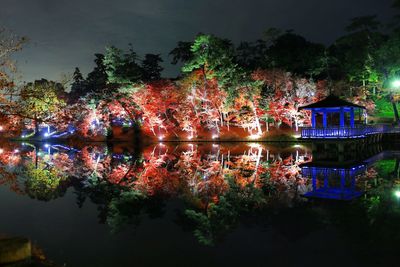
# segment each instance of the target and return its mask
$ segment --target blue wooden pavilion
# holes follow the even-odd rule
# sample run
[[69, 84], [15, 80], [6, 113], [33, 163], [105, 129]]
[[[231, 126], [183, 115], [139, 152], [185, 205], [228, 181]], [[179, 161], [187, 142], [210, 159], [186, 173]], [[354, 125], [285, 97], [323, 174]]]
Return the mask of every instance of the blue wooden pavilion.
[[311, 127], [307, 127], [302, 129], [301, 137], [304, 138], [316, 139], [335, 138], [361, 138], [374, 131], [374, 127], [367, 127], [367, 117], [364, 106], [358, 105], [344, 100], [334, 95], [330, 95], [324, 99], [315, 103], [300, 107], [299, 110], [311, 110]]

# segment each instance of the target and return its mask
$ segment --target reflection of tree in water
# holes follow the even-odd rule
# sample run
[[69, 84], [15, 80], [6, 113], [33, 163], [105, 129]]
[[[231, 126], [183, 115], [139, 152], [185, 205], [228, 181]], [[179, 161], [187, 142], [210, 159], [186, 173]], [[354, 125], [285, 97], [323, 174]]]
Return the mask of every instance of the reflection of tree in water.
[[[351, 236], [361, 234], [369, 239], [361, 241], [360, 245], [364, 246], [367, 244], [373, 245], [377, 249], [378, 253], [382, 253], [386, 251], [391, 251], [397, 246], [400, 241], [400, 233], [396, 230], [400, 224], [400, 200], [394, 193], [400, 189], [400, 180], [398, 176], [398, 159], [395, 159], [391, 164], [386, 160], [376, 163], [373, 168], [370, 168], [366, 174], [369, 179], [364, 178], [365, 182], [366, 192], [365, 196], [361, 202], [357, 202], [354, 210], [357, 210], [364, 222], [360, 228], [355, 230]], [[381, 172], [380, 168], [384, 168], [384, 172]], [[375, 172], [375, 169], [380, 170]], [[360, 220], [360, 218], [355, 219]]]
[[150, 198], [139, 191], [134, 190], [132, 191], [125, 191], [120, 194], [117, 198], [115, 198], [110, 202], [109, 207], [107, 222], [109, 224], [113, 231], [118, 231], [125, 228], [128, 225], [136, 227], [139, 225], [145, 216], [153, 219], [162, 217], [164, 214], [164, 206], [163, 199], [158, 197], [152, 197]]
[[[185, 215], [193, 222], [194, 234], [202, 244], [211, 245], [239, 222], [239, 215], [244, 215], [262, 209], [268, 202], [268, 201], [262, 187], [261, 188], [252, 183], [244, 185], [239, 184], [233, 176], [226, 175], [226, 179], [228, 184], [228, 189], [219, 197], [218, 201], [210, 204], [203, 210], [189, 208], [185, 211]], [[259, 181], [261, 185], [264, 183], [263, 178]]]
[[[189, 223], [197, 236], [203, 243], [211, 244], [216, 239], [235, 225], [243, 214], [249, 214], [262, 209], [278, 191], [295, 189], [295, 182], [299, 175], [298, 168], [293, 166], [299, 163], [299, 158], [291, 154], [283, 158], [273, 154], [258, 145], [251, 145], [244, 151], [232, 153], [229, 149], [214, 144], [209, 150], [202, 149], [196, 145], [188, 144], [180, 148], [168, 146], [161, 144], [143, 151], [141, 160], [133, 160], [120, 155], [102, 154], [97, 149], [84, 149], [77, 158], [84, 161], [83, 171], [88, 179], [82, 179], [82, 186], [77, 187], [77, 202], [79, 206], [83, 206], [83, 201], [88, 197], [99, 206], [100, 214], [100, 221], [108, 223], [115, 231], [128, 224], [138, 225], [144, 216], [157, 217], [163, 214], [162, 200], [168, 198], [177, 198], [184, 202], [186, 207], [181, 213], [188, 218], [184, 222]], [[281, 174], [285, 179], [278, 179]]]
[[19, 154], [19, 147], [15, 144], [5, 143], [0, 149], [0, 186], [4, 185], [10, 188], [10, 189], [18, 194], [24, 194], [23, 181], [19, 177], [19, 173], [21, 173], [22, 167], [20, 166], [21, 158]]
[[59, 197], [65, 194], [66, 188], [62, 187], [62, 182], [66, 180], [66, 177], [60, 174], [60, 172], [53, 166], [42, 164], [36, 167], [34, 164], [28, 164], [23, 174], [26, 178], [25, 186], [26, 193], [32, 198], [40, 200], [48, 201]]
[[[247, 146], [203, 145], [181, 144], [176, 146], [160, 144], [146, 149], [140, 155], [113, 153], [102, 146], [87, 146], [73, 152], [67, 148], [55, 150], [52, 146], [50, 153], [40, 150], [33, 153], [32, 149], [22, 149], [17, 154], [15, 146], [4, 150], [0, 157], [0, 172], [5, 172], [0, 181], [10, 185], [15, 184], [15, 191], [25, 192], [35, 199], [50, 200], [63, 195], [67, 187], [73, 187], [78, 207], [82, 207], [87, 199], [98, 206], [99, 222], [109, 224], [113, 231], [139, 225], [146, 218], [156, 218], [164, 216], [167, 200], [177, 200], [184, 205], [179, 205], [177, 222], [184, 228], [192, 231], [201, 243], [210, 245], [215, 243], [238, 225], [251, 218], [266, 217], [270, 223], [274, 223], [270, 210], [279, 205], [279, 214], [284, 214], [287, 208], [301, 206], [298, 214], [305, 214], [310, 206], [300, 195], [310, 189], [310, 181], [302, 176], [298, 164], [311, 160], [311, 156], [305, 148], [270, 150], [261, 145], [252, 144]], [[385, 200], [384, 194], [394, 183], [382, 185], [388, 181], [373, 177], [373, 169], [369, 169], [370, 174], [358, 179], [359, 183], [366, 185], [369, 193], [358, 211], [364, 211], [371, 221], [383, 220], [384, 215], [391, 211], [386, 209], [392, 208], [389, 200]], [[26, 178], [24, 183], [15, 182], [22, 177]], [[320, 220], [331, 225], [332, 221]], [[281, 231], [292, 233], [287, 228]], [[316, 214], [323, 217], [326, 213]], [[37, 169], [33, 162], [37, 162]], [[278, 214], [276, 209], [273, 214]]]
[[50, 200], [63, 195], [68, 186], [74, 186], [78, 207], [82, 207], [87, 198], [98, 206], [100, 223], [109, 223], [115, 231], [127, 224], [138, 225], [143, 215], [157, 217], [163, 214], [163, 200], [167, 198], [176, 198], [186, 203], [187, 211], [183, 213], [190, 217], [203, 219], [208, 223], [199, 223], [204, 240], [213, 236], [217, 236], [220, 231], [227, 230], [234, 225], [241, 213], [260, 208], [267, 203], [267, 199], [277, 191], [279, 180], [276, 176], [281, 174], [291, 164], [297, 164], [292, 160], [284, 162], [279, 156], [275, 156], [260, 145], [250, 145], [244, 152], [242, 148], [234, 152], [222, 146], [214, 145], [209, 149], [190, 144], [174, 147], [161, 144], [143, 151], [141, 157], [124, 154], [113, 154], [102, 146], [87, 146], [73, 153], [67, 147], [48, 145], [43, 150], [36, 146], [27, 147], [16, 154], [9, 148], [5, 154], [9, 166], [11, 162], [15, 168], [9, 172], [14, 175], [19, 167], [19, 177], [24, 177], [24, 191], [33, 198], [44, 200]]

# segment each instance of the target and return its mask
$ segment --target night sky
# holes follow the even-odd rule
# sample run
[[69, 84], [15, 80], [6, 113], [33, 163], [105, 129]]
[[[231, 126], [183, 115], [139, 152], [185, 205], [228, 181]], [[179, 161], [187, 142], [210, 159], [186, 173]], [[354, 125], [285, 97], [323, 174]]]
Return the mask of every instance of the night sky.
[[270, 27], [292, 29], [313, 41], [328, 44], [343, 33], [343, 29], [351, 17], [376, 14], [384, 21], [392, 16], [391, 0], [203, 0], [199, 1], [187, 0], [1, 0], [0, 15], [0, 25], [13, 31], [17, 34], [29, 37], [30, 42], [24, 50], [18, 54], [17, 58], [23, 79], [27, 81], [40, 78], [58, 79], [61, 73], [71, 73], [77, 65], [86, 74], [93, 66], [94, 53], [103, 52], [106, 45], [114, 45], [125, 49], [128, 43], [132, 43], [139, 55], [146, 53], [161, 53], [164, 59], [165, 75], [169, 76], [176, 75], [178, 69], [169, 65], [168, 52], [173, 49], [178, 41], [191, 41], [198, 32], [209, 33], [230, 39], [237, 43], [241, 40], [251, 41], [261, 37], [263, 30]]

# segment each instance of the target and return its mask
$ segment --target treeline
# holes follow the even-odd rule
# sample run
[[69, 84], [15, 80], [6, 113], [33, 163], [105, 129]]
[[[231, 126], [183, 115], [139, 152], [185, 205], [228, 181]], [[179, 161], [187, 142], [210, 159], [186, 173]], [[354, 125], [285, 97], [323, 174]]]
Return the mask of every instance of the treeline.
[[[340, 37], [332, 44], [328, 46], [312, 42], [290, 30], [288, 31], [272, 28], [265, 31], [260, 39], [253, 42], [243, 42], [236, 46], [229, 40], [216, 38], [206, 45], [213, 48], [208, 57], [221, 58], [232, 58], [232, 63], [243, 71], [250, 73], [259, 69], [276, 69], [286, 71], [298, 76], [315, 80], [329, 80], [334, 88], [336, 82], [347, 83], [348, 90], [342, 93], [347, 96], [351, 94], [350, 89], [361, 87], [372, 90], [388, 87], [390, 80], [399, 76], [399, 42], [400, 20], [397, 15], [387, 24], [380, 22], [375, 15], [353, 18], [346, 28], [346, 34]], [[132, 48], [126, 53], [114, 47], [107, 48], [106, 55], [96, 54], [96, 66], [87, 78], [89, 93], [93, 88], [93, 77], [102, 77], [103, 85], [107, 83], [107, 79], [111, 82], [145, 82], [159, 80], [163, 68], [159, 65], [162, 61], [160, 55], [146, 54], [143, 60], [140, 60]], [[183, 75], [192, 69], [196, 67], [198, 53], [202, 49], [206, 51], [205, 47], [201, 48], [196, 46], [205, 44], [196, 39], [196, 41], [188, 42], [181, 41], [169, 54], [172, 64], [183, 64]], [[231, 67], [228, 62], [221, 62], [219, 68], [227, 68]], [[398, 1], [394, 1], [393, 8], [399, 8]], [[81, 85], [79, 78], [76, 85]], [[77, 69], [77, 77], [81, 77]]]
[[[147, 54], [140, 58], [131, 46], [126, 52], [116, 47], [108, 47], [104, 54], [95, 54], [95, 67], [85, 78], [77, 67], [74, 72], [70, 90], [56, 82], [41, 80], [15, 87], [7, 75], [12, 67], [2, 63], [2, 99], [1, 114], [4, 126], [15, 132], [22, 129], [32, 129], [36, 135], [42, 125], [49, 125], [55, 128], [54, 132], [65, 131], [76, 132], [85, 136], [110, 135], [113, 126], [133, 127], [160, 138], [220, 138], [227, 135], [234, 137], [249, 136], [256, 139], [268, 132], [271, 126], [278, 128], [283, 124], [296, 130], [301, 126], [308, 125], [310, 118], [308, 112], [298, 112], [298, 107], [333, 93], [366, 106], [370, 115], [381, 116], [389, 112], [392, 83], [400, 74], [400, 21], [397, 16], [387, 25], [377, 20], [377, 16], [365, 16], [352, 19], [346, 30], [346, 34], [338, 39], [330, 46], [314, 43], [291, 31], [268, 29], [259, 40], [235, 45], [229, 40], [201, 33], [192, 42], [179, 42], [170, 54], [172, 64], [180, 64], [182, 72], [177, 78], [162, 78], [162, 57], [157, 54]], [[9, 54], [19, 49], [24, 40], [8, 36], [3, 43], [9, 48], [0, 54], [2, 62], [9, 62]], [[400, 8], [399, 1], [395, 1], [394, 8]], [[244, 129], [246, 133], [237, 132], [233, 129]]]

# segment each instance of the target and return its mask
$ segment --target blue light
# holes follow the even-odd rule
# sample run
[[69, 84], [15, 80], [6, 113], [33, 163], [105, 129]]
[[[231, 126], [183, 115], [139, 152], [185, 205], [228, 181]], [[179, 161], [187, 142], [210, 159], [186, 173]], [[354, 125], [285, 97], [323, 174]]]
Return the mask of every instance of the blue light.
[[387, 132], [391, 129], [387, 129], [381, 125], [376, 125], [374, 126], [370, 126], [350, 128], [349, 127], [345, 128], [341, 127], [321, 128], [313, 128], [311, 127], [307, 128], [303, 128], [301, 133], [301, 137], [307, 139], [307, 138], [318, 139], [337, 139], [360, 138], [364, 138], [368, 135]]
[[67, 134], [68, 134], [68, 132], [64, 132], [62, 133], [61, 133], [57, 135], [53, 135], [53, 137], [58, 138]]

